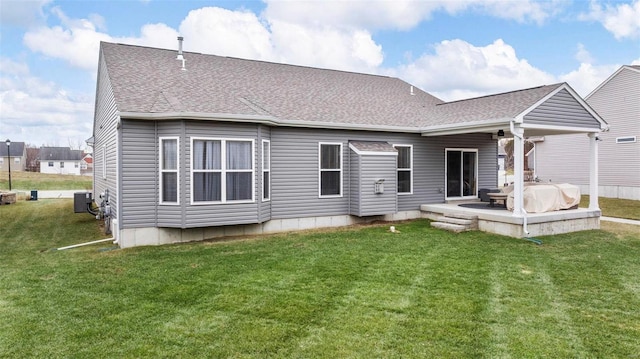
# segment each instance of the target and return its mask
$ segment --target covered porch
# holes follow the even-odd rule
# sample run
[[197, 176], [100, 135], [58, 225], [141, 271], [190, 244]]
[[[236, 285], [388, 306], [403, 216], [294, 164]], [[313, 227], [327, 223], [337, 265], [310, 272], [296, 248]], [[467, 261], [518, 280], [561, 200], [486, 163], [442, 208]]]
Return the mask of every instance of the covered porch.
[[[496, 168], [497, 170], [497, 140], [504, 137], [513, 137], [514, 153], [513, 204], [512, 210], [493, 210], [463, 207], [454, 199], [445, 201], [450, 203], [421, 205], [421, 210], [427, 218], [439, 221], [445, 218], [458, 218], [462, 223], [468, 216], [480, 230], [519, 238], [548, 235], [594, 229], [598, 229], [600, 225], [599, 217], [601, 213], [598, 202], [598, 133], [608, 130], [607, 124], [568, 84], [562, 83], [524, 90], [441, 104], [439, 110], [439, 124], [424, 128], [421, 135], [429, 137], [477, 133], [490, 133], [496, 141]], [[526, 138], [571, 133], [585, 134], [584, 140], [589, 142], [589, 169], [590, 173], [589, 194], [590, 202], [587, 208], [579, 208], [540, 213], [527, 213], [524, 207], [524, 145]], [[499, 183], [496, 170], [496, 188]], [[469, 200], [468, 196], [459, 200]]]

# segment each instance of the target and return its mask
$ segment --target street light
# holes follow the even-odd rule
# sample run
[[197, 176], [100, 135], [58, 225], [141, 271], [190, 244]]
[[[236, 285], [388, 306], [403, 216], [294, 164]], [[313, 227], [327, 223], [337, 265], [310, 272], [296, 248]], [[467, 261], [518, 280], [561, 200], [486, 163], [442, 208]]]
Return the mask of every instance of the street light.
[[10, 148], [11, 141], [8, 139], [6, 140], [7, 150], [8, 167], [9, 179], [9, 190], [10, 192], [12, 188], [11, 179], [11, 167]]

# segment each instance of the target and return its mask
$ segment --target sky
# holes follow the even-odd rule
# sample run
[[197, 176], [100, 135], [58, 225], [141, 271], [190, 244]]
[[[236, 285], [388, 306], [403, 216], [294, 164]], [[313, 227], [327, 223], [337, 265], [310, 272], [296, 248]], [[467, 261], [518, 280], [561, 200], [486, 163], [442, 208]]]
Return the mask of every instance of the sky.
[[445, 101], [474, 97], [567, 81], [583, 98], [622, 65], [640, 64], [640, 0], [615, 1], [551, 0], [428, 0], [340, 1], [294, 0], [232, 1], [124, 0], [111, 1], [0, 0], [0, 138], [40, 146], [69, 146], [75, 149], [86, 149], [85, 140], [92, 136], [99, 43], [103, 41], [172, 49], [177, 49], [177, 36], [184, 36], [184, 50], [218, 55], [397, 77]]

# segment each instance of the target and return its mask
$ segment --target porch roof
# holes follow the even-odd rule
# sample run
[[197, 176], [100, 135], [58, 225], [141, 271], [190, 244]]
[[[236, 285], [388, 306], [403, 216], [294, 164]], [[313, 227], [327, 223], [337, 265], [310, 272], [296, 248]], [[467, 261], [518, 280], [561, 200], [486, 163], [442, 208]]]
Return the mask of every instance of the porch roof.
[[579, 133], [600, 132], [607, 129], [607, 123], [566, 83], [559, 83], [553, 85], [549, 85], [464, 100], [443, 103], [436, 105], [435, 120], [436, 125], [427, 126], [421, 129], [423, 136], [435, 136], [478, 132], [489, 133], [494, 133], [500, 130], [511, 131], [511, 123], [516, 123], [527, 131], [527, 135], [535, 136], [564, 133]]

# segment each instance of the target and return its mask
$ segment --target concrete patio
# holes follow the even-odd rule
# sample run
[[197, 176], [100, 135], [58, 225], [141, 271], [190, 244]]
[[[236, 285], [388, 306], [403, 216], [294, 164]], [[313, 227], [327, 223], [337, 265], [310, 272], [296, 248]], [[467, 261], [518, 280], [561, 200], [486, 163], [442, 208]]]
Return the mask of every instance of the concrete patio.
[[601, 211], [582, 208], [573, 209], [542, 213], [532, 213], [525, 216], [514, 216], [513, 212], [506, 209], [489, 208], [487, 203], [487, 208], [470, 208], [458, 206], [463, 203], [471, 203], [484, 204], [484, 202], [456, 202], [458, 203], [435, 204], [422, 205], [421, 209], [424, 217], [436, 221], [442, 221], [444, 217], [477, 217], [477, 229], [483, 231], [518, 238], [550, 235], [596, 229], [600, 229], [600, 221]]

